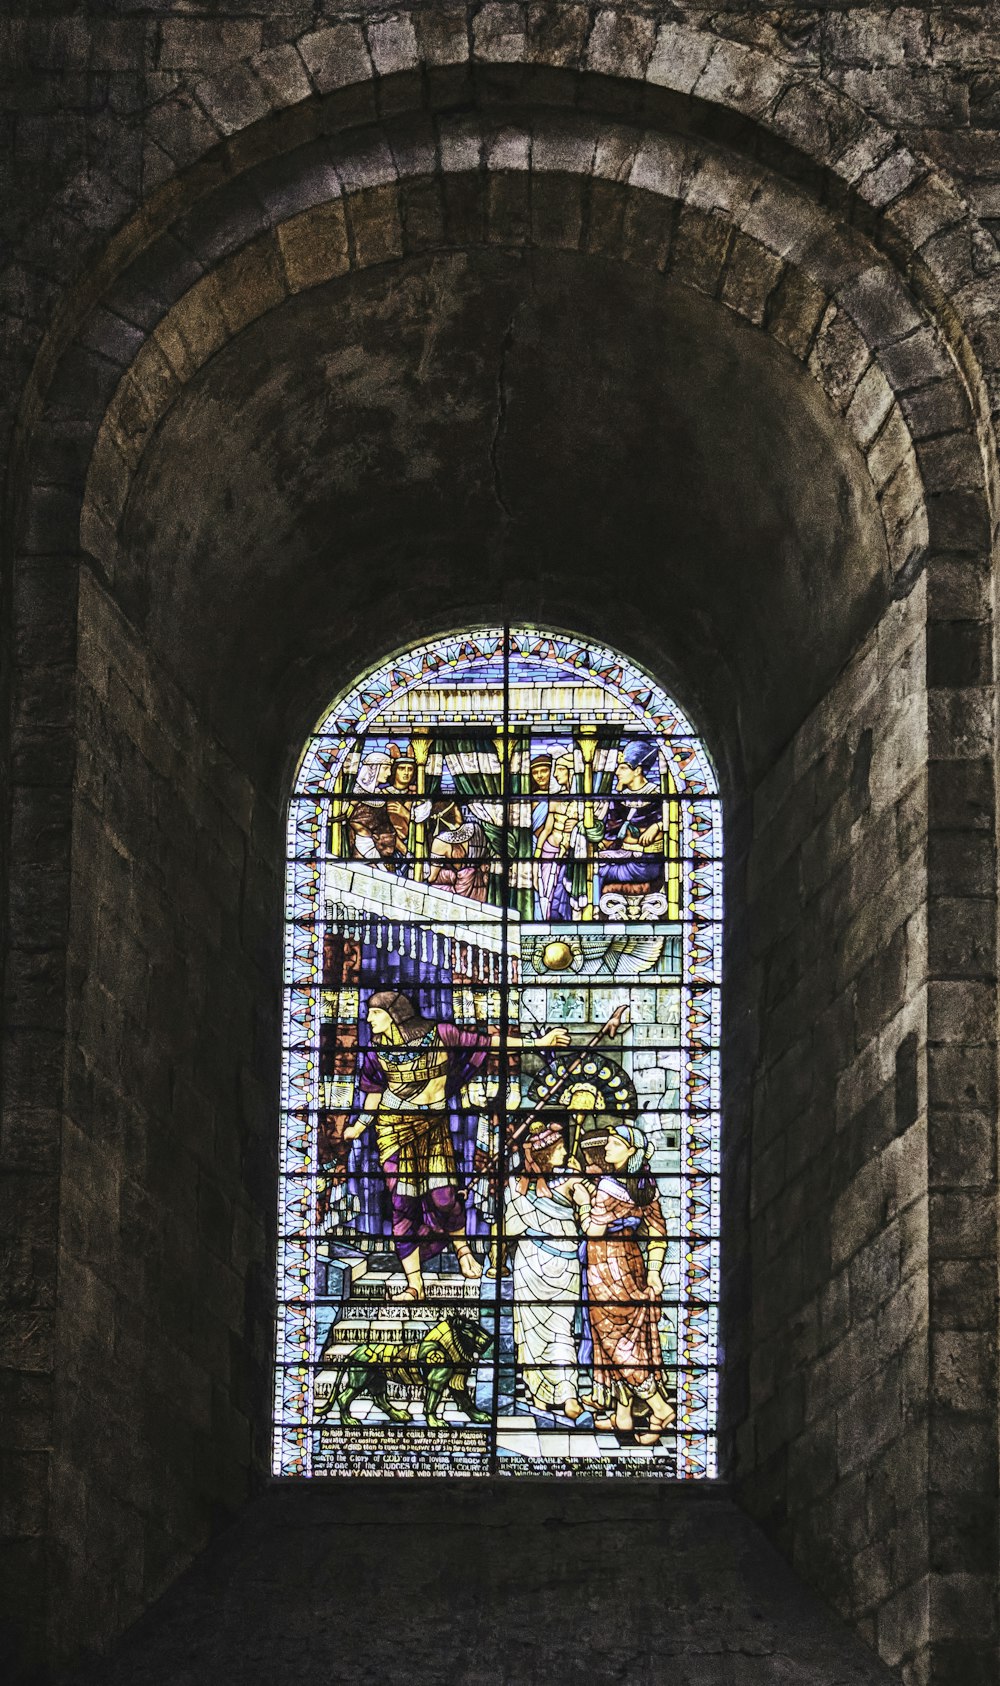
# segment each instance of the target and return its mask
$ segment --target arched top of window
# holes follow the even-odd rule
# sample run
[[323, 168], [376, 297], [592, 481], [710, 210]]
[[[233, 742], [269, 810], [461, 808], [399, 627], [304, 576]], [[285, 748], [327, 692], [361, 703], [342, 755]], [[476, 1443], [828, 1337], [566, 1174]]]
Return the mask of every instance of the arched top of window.
[[326, 713], [303, 753], [289, 811], [274, 1470], [279, 1475], [545, 1474], [707, 1476], [715, 1473], [721, 818], [713, 767], [690, 723], [651, 678], [617, 652], [566, 634], [484, 627], [425, 642], [371, 672]]
[[328, 792], [368, 734], [382, 730], [502, 724], [505, 717], [525, 725], [546, 726], [564, 716], [567, 722], [648, 734], [656, 739], [681, 791], [690, 796], [716, 796], [716, 775], [703, 745], [679, 706], [642, 670], [616, 651], [570, 635], [490, 627], [459, 633], [416, 646], [368, 673], [325, 713], [303, 753], [295, 783], [296, 794]]

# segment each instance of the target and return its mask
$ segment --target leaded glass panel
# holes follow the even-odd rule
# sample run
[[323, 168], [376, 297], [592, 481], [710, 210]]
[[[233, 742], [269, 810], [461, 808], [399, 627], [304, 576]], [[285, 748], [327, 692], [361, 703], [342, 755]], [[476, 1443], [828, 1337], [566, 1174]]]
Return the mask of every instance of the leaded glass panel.
[[281, 1476], [485, 1474], [703, 1477], [715, 1474], [719, 1162], [719, 1012], [722, 844], [717, 782], [704, 748], [679, 710], [646, 675], [616, 653], [586, 641], [525, 628], [482, 628], [418, 646], [366, 678], [325, 716], [301, 760], [288, 822], [274, 1471]]

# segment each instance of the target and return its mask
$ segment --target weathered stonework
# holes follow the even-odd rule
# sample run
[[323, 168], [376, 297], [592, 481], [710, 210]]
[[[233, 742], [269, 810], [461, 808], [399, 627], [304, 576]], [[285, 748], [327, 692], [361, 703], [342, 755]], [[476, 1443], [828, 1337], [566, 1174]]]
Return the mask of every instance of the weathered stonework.
[[996, 833], [994, 700], [1000, 36], [988, 7], [552, 5], [222, 4], [78, 15], [31, 8], [0, 20], [3, 116], [4, 528], [5, 1035], [0, 1142], [5, 1279], [0, 1384], [9, 1633], [36, 1678], [110, 1642], [260, 1480], [266, 1436], [281, 809], [299, 742], [323, 704], [371, 658], [495, 603], [615, 639], [677, 689], [715, 750], [729, 809], [724, 1434], [729, 1478], [794, 1563], [912, 1686], [974, 1686], [997, 1671]]

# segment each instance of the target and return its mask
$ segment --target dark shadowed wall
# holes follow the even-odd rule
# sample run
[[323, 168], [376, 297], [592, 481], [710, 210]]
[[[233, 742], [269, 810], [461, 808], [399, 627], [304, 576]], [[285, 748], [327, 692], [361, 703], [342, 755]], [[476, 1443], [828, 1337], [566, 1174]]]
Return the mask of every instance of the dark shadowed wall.
[[40, 1680], [111, 1642], [265, 1480], [271, 1340], [283, 810], [299, 748], [321, 709], [364, 669], [421, 636], [499, 612], [604, 638], [647, 666], [693, 716], [719, 765], [728, 822], [723, 1440], [729, 1477], [780, 1547], [911, 1686], [970, 1686], [996, 1678], [997, 1523], [993, 583], [996, 392], [993, 95], [998, 49], [990, 21], [943, 7], [679, 10], [526, 6], [178, 10], [164, 6], [5, 20], [0, 33], [18, 89], [1, 140], [13, 177], [4, 304], [13, 379], [4, 551], [6, 715], [2, 1244], [10, 1261], [2, 1349], [7, 1628], [11, 1654]]

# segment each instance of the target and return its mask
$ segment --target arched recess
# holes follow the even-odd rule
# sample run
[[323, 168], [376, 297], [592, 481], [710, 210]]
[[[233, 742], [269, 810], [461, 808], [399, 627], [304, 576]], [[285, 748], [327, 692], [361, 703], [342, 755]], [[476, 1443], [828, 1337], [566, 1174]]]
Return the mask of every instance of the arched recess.
[[[730, 805], [731, 1011], [728, 1021], [726, 1466], [793, 1557], [895, 1662], [954, 1638], [930, 1565], [961, 1561], [967, 1609], [989, 1610], [994, 1386], [988, 1351], [959, 1401], [936, 1384], [962, 1343], [988, 1342], [989, 1307], [955, 1306], [941, 1286], [968, 1245], [987, 1272], [996, 1237], [946, 1153], [956, 1106], [987, 1131], [996, 1004], [983, 931], [993, 890], [976, 848], [992, 836], [992, 440], [986, 312], [993, 258], [950, 188], [848, 102], [697, 28], [600, 12], [565, 50], [517, 8], [483, 7], [469, 30], [422, 16], [316, 32], [298, 93], [259, 101], [267, 66], [200, 94], [223, 134], [123, 229], [60, 311], [24, 407], [16, 475], [14, 834], [47, 890], [13, 903], [7, 987], [18, 995], [7, 1100], [27, 1107], [50, 1154], [38, 1174], [61, 1183], [60, 1300], [65, 1351], [80, 1352], [88, 1386], [59, 1392], [52, 1528], [68, 1538], [94, 1398], [151, 1490], [116, 1608], [55, 1600], [53, 1623], [104, 1634], [136, 1610], [246, 1489], [267, 1407], [269, 1141], [276, 1020], [259, 1006], [277, 962], [268, 932], [279, 892], [281, 776], [326, 695], [371, 655], [493, 609], [502, 582], [511, 613], [577, 626], [633, 651], [704, 724]], [[412, 372], [439, 344], [443, 385], [473, 375], [440, 456], [411, 456], [406, 427], [392, 456], [424, 468], [426, 497], [368, 498], [397, 539], [355, 545], [366, 467], [349, 450], [398, 423]], [[193, 1286], [221, 1253], [207, 1318], [121, 1336], [137, 1365], [97, 1364], [80, 1308], [99, 1296], [112, 1326], [123, 1247], [150, 1200], [160, 1217], [145, 1300], [155, 1323], [165, 1279]], [[293, 521], [265, 557], [253, 524], [239, 524], [274, 449]], [[339, 501], [325, 502], [309, 472], [308, 404], [333, 407]], [[599, 487], [627, 538], [609, 593], [610, 546], [524, 543], [531, 530], [581, 539]], [[673, 357], [659, 458], [624, 398], [660, 369]], [[558, 415], [557, 444], [522, 399], [535, 381], [589, 400]], [[106, 1548], [129, 1530], [112, 1473], [90, 1491]], [[159, 1354], [144, 1450], [124, 1433], [150, 1353]], [[201, 1389], [195, 1422], [163, 1392], [169, 1365], [192, 1365]], [[317, 388], [304, 347], [328, 333], [336, 363]], [[875, 1353], [886, 1382], [879, 1433], [866, 1439]], [[336, 579], [316, 568], [343, 530], [355, 551]], [[882, 1494], [864, 1544], [851, 1533], [862, 1492]], [[628, 373], [610, 403], [601, 345]], [[670, 460], [681, 462], [664, 523], [657, 502]], [[42, 950], [56, 982], [42, 995], [30, 986]], [[402, 346], [405, 376], [377, 359], [387, 340]], [[564, 299], [590, 331], [571, 346]], [[148, 1468], [172, 1433], [176, 1461]], [[922, 1472], [903, 1503], [899, 1469]], [[453, 334], [427, 330], [443, 303]]]
[[289, 809], [283, 943], [285, 989], [278, 1230], [274, 1470], [280, 1477], [509, 1475], [711, 1477], [716, 1475], [722, 832], [715, 773], [690, 724], [647, 674], [616, 652], [566, 634], [487, 625], [408, 649], [362, 679], [324, 715], [302, 756]]

